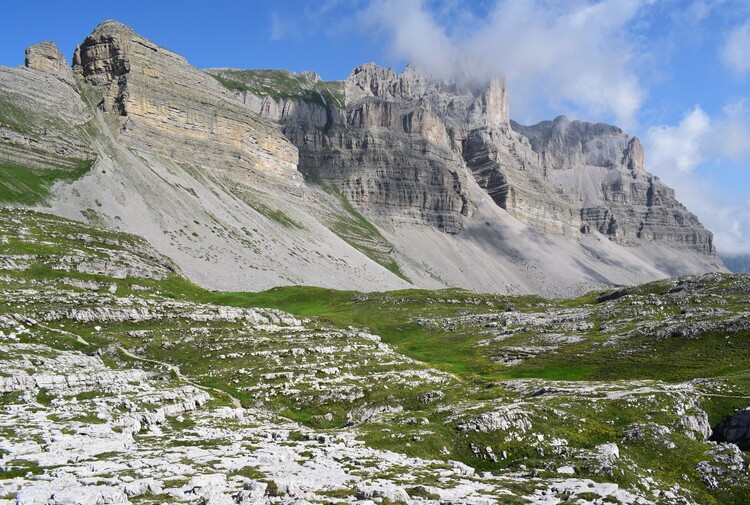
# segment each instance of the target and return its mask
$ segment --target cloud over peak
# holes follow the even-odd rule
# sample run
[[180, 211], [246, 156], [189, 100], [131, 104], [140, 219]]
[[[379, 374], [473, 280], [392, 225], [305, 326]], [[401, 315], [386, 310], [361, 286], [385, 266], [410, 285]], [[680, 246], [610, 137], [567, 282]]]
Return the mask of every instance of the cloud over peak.
[[542, 0], [507, 0], [495, 3], [482, 17], [474, 17], [471, 29], [453, 30], [450, 19], [460, 19], [465, 26], [467, 17], [459, 3], [453, 9], [454, 13], [442, 11], [439, 22], [437, 13], [423, 0], [386, 0], [370, 4], [362, 18], [388, 36], [391, 56], [415, 63], [434, 75], [445, 76], [455, 73], [485, 80], [490, 74], [502, 74], [508, 79], [513, 115], [522, 121], [536, 120], [544, 108], [594, 118], [613, 117], [625, 127], [634, 126], [636, 113], [643, 101], [645, 93], [634, 68], [634, 52], [632, 40], [626, 33], [626, 27], [636, 16], [645, 0], [623, 0], [577, 1], [564, 4]]
[[712, 119], [698, 104], [675, 126], [661, 125], [648, 129], [647, 138], [650, 149], [650, 166], [658, 172], [690, 172], [708, 159], [750, 162], [750, 110], [745, 99], [740, 99], [725, 106], [720, 114]]

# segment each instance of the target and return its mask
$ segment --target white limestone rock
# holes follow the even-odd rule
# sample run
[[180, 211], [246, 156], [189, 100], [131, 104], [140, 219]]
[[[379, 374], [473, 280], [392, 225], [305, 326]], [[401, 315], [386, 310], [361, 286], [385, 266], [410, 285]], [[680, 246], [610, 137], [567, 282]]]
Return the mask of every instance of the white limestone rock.
[[396, 503], [409, 503], [410, 498], [407, 492], [400, 487], [390, 484], [380, 484], [376, 483], [370, 484], [366, 484], [362, 483], [357, 486], [357, 499], [363, 499], [384, 498]]
[[69, 474], [64, 473], [50, 481], [35, 481], [25, 485], [18, 491], [16, 499], [18, 504], [29, 505], [117, 505], [130, 503], [126, 494], [120, 489], [108, 486], [86, 485], [80, 483], [76, 478]]

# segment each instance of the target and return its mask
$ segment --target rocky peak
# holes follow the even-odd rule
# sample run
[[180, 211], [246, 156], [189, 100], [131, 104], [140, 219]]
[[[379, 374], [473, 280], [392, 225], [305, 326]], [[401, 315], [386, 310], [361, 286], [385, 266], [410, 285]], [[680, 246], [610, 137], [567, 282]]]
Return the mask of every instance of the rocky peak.
[[320, 75], [313, 71], [301, 71], [300, 74], [300, 78], [307, 80], [310, 84], [314, 85], [322, 81]]
[[95, 37], [101, 35], [107, 35], [112, 36], [115, 38], [122, 38], [123, 36], [130, 37], [139, 37], [133, 29], [126, 25], [114, 19], [109, 19], [101, 22], [92, 32], [90, 36]]
[[363, 100], [374, 99], [391, 102], [400, 109], [419, 108], [428, 110], [442, 121], [447, 131], [455, 131], [450, 136], [462, 140], [470, 129], [484, 127], [509, 129], [510, 120], [505, 79], [495, 75], [488, 81], [479, 83], [466, 79], [441, 79], [430, 76], [418, 67], [411, 65], [407, 66], [402, 73], [397, 75], [393, 69], [380, 67], [371, 63], [357, 67], [345, 81], [345, 92], [347, 108], [354, 107]]
[[132, 29], [114, 20], [107, 20], [98, 25], [94, 30], [74, 52], [73, 63], [74, 71], [80, 74], [89, 82], [96, 85], [108, 83], [127, 73], [130, 69], [128, 47], [134, 38], [139, 38]]
[[75, 50], [73, 61], [73, 70], [83, 76], [89, 83], [96, 85], [108, 84], [127, 74], [132, 71], [152, 77], [156, 77], [160, 69], [152, 65], [157, 61], [164, 65], [189, 65], [184, 58], [155, 44], [139, 35], [128, 26], [113, 20], [108, 20], [99, 24], [89, 36]]
[[513, 121], [512, 126], [513, 130], [519, 132], [530, 140], [532, 148], [535, 152], [542, 153], [552, 144], [561, 143], [572, 147], [600, 137], [627, 137], [619, 127], [600, 123], [592, 123], [569, 120], [565, 115], [560, 115], [551, 121], [543, 121], [531, 126], [525, 126]]
[[50, 74], [67, 81], [71, 81], [72, 77], [70, 70], [64, 56], [56, 44], [50, 41], [45, 41], [28, 47], [25, 52], [25, 67], [41, 71]]
[[714, 255], [712, 234], [701, 226], [697, 218], [676, 201], [674, 191], [645, 170], [643, 146], [636, 137], [631, 138], [616, 126], [573, 121], [564, 116], [527, 127], [511, 121], [512, 133], [507, 137], [492, 135], [492, 130], [480, 129], [472, 131], [464, 145], [464, 157], [475, 178], [497, 204], [519, 219], [538, 229], [577, 236], [598, 232], [616, 243], [630, 246], [650, 243], [660, 243], [676, 249], [689, 249], [708, 256]]
[[396, 78], [396, 74], [392, 68], [387, 68], [381, 67], [373, 63], [368, 63], [356, 67], [345, 81], [345, 94], [347, 102], [353, 102], [363, 97], [369, 96], [386, 99], [390, 99], [394, 98], [392, 86]]
[[[75, 50], [74, 69], [89, 84], [103, 88], [104, 98], [100, 107], [107, 113], [114, 113], [122, 117], [119, 132], [121, 141], [130, 147], [169, 157], [176, 161], [202, 166], [221, 167], [228, 170], [242, 167], [265, 174], [279, 173], [286, 177], [295, 171], [298, 158], [296, 149], [284, 138], [277, 125], [268, 123], [234, 100], [215, 78], [193, 67], [182, 57], [151, 42], [119, 22], [110, 20], [100, 24]], [[172, 145], [181, 145], [181, 150], [174, 150]]]
[[505, 79], [499, 76], [493, 76], [483, 94], [484, 106], [482, 113], [488, 120], [491, 126], [505, 126], [509, 127], [510, 116], [507, 95], [507, 88]]
[[[613, 167], [619, 163], [629, 163], [628, 150], [632, 140], [618, 127], [601, 123], [592, 123], [570, 120], [562, 114], [551, 121], [544, 121], [531, 126], [524, 126], [515, 122], [511, 123], [513, 130], [527, 137], [534, 152], [542, 155], [546, 167], [552, 169], [568, 169], [585, 166]], [[636, 151], [641, 143], [637, 141], [637, 145], [633, 144], [633, 163], [637, 165], [638, 159]], [[639, 165], [642, 166], [642, 155]]]

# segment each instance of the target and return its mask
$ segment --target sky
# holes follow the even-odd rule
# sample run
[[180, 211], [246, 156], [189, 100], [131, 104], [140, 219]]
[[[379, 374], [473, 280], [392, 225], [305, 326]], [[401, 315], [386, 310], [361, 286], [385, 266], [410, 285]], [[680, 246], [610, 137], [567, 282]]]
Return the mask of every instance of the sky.
[[459, 72], [479, 80], [498, 73], [507, 78], [511, 118], [528, 125], [563, 114], [573, 119], [614, 124], [643, 141], [648, 169], [676, 190], [677, 196], [715, 235], [716, 248], [723, 254], [750, 254], [750, 0], [241, 0], [130, 0], [126, 2], [32, 1], [4, 4], [0, 30], [0, 66], [22, 65], [25, 46], [45, 40], [55, 41], [69, 60], [76, 45], [103, 19], [117, 19], [158, 44], [180, 54], [196, 67], [283, 68], [295, 71], [314, 70], [326, 80], [344, 79], [357, 65], [371, 61], [400, 71], [411, 61], [440, 76]]

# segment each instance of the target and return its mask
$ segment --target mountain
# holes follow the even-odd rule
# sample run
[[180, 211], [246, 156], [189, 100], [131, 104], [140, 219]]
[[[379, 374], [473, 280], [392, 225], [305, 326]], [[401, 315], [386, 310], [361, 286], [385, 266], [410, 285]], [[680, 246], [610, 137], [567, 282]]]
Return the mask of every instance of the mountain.
[[724, 269], [714, 252], [711, 234], [675, 199], [674, 192], [645, 170], [643, 146], [614, 127], [559, 119], [526, 127], [510, 121], [506, 84], [499, 77], [485, 83], [437, 80], [410, 66], [401, 74], [370, 64], [360, 66], [343, 82], [322, 82], [314, 73], [293, 74], [285, 71], [197, 70], [176, 54], [153, 44], [122, 24], [106, 20], [75, 51], [71, 70], [54, 44], [44, 43], [28, 48], [25, 68], [0, 68], [0, 157], [3, 173], [3, 198], [7, 203], [33, 205], [59, 215], [138, 234], [173, 261], [193, 281], [213, 289], [258, 290], [280, 285], [301, 284], [360, 290], [457, 286], [479, 291], [557, 295], [587, 291], [596, 286], [635, 283], [667, 276]]
[[750, 255], [726, 255], [722, 254], [720, 257], [730, 272], [745, 273], [750, 273]]
[[[713, 271], [624, 287], [607, 286], [573, 298], [545, 298], [528, 293], [557, 294], [678, 273], [724, 269], [713, 250], [712, 237], [658, 179], [646, 173], [642, 145], [615, 127], [559, 118], [528, 127], [509, 120], [505, 82], [442, 82], [409, 67], [401, 74], [372, 65], [359, 66], [344, 82], [323, 82], [313, 73], [192, 68], [185, 60], [112, 21], [103, 23], [77, 48], [70, 68], [58, 48], [48, 41], [27, 49], [25, 66], [0, 72], [0, 504], [297, 504], [674, 503], [695, 504], [750, 503], [750, 276]], [[452, 285], [499, 292], [412, 288]]]

